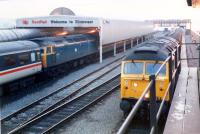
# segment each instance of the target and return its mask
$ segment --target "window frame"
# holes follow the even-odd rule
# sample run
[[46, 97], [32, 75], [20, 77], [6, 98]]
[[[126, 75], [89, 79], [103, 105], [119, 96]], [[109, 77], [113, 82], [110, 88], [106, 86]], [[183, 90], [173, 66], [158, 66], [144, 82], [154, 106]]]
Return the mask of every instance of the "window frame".
[[[7, 55], [4, 55], [0, 57], [1, 61], [1, 65], [3, 66], [0, 67], [0, 71], [2, 71], [10, 69], [17, 67], [18, 67], [18, 61], [17, 54], [11, 54]], [[11, 65], [12, 66], [8, 66], [7, 67], [6, 62], [5, 58], [9, 56], [13, 56], [15, 61], [15, 64]]]
[[52, 53], [52, 49], [51, 46], [47, 46], [46, 48], [46, 52], [47, 54], [51, 54]]
[[[146, 67], [148, 63], [150, 63], [155, 64], [155, 61], [146, 61], [145, 64], [145, 68], [144, 66], [145, 70], [145, 73], [143, 73], [147, 76], [153, 75], [151, 74], [147, 74], [147, 68]], [[160, 75], [159, 73], [158, 77], [167, 77], [167, 64], [165, 64], [165, 75]], [[163, 61], [158, 61], [156, 64], [158, 64], [162, 65], [163, 63]]]
[[3, 59], [4, 56], [0, 56], [0, 71], [3, 71], [5, 68], [4, 63], [4, 59], [3, 61], [4, 57]]
[[[4, 64], [6, 68], [16, 67], [14, 66], [18, 65], [18, 60], [17, 62], [16, 54], [13, 54], [9, 55], [5, 55], [4, 58]], [[15, 64], [9, 65], [6, 64], [6, 59], [7, 57], [11, 57], [15, 60]]]
[[125, 64], [129, 63], [133, 63], [133, 61], [125, 61], [123, 64], [123, 70], [122, 71], [124, 75], [143, 75], [144, 73], [144, 68], [145, 62], [143, 61], [134, 61], [134, 63], [142, 63], [143, 64], [142, 69], [142, 73], [136, 73], [138, 74], [134, 73], [125, 73], [124, 69], [125, 71]]
[[[19, 64], [18, 62], [19, 66], [23, 66], [31, 63], [31, 58], [30, 53], [26, 52], [24, 53], [19, 53], [17, 57], [18, 59]], [[26, 62], [23, 64], [21, 64], [21, 63], [20, 59], [21, 61], [20, 56], [22, 56], [23, 55], [28, 55], [28, 59], [27, 62]], [[31, 53], [32, 53], [32, 52], [31, 51]]]
[[37, 62], [41, 61], [41, 54], [43, 54], [39, 51], [36, 51], [36, 60]]

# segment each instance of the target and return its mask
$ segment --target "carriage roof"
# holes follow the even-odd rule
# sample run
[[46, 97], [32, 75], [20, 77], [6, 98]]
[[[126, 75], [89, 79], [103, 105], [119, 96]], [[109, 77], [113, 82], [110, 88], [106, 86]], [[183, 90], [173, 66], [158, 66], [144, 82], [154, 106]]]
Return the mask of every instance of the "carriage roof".
[[39, 45], [38, 44], [31, 41], [14, 41], [10, 42], [4, 42], [0, 43], [0, 55], [12, 54], [20, 52], [32, 51], [33, 50], [39, 49]]
[[164, 61], [174, 49], [178, 46], [178, 42], [174, 39], [170, 37], [158, 37], [160, 38], [153, 39], [143, 43], [135, 47], [132, 53], [125, 58], [125, 60], [155, 60]]

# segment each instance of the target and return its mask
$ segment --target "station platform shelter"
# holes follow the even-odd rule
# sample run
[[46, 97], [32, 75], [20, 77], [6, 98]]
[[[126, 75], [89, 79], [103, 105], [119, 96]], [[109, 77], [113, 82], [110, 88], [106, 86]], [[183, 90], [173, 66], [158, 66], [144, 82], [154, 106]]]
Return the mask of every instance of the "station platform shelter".
[[49, 16], [38, 17], [26, 18], [21, 18], [16, 20], [16, 28], [26, 29], [27, 28], [49, 29], [52, 28], [56, 29], [60, 28], [61, 30], [56, 34], [62, 36], [63, 36], [71, 34], [93, 34], [97, 36], [99, 47], [100, 62], [102, 62], [103, 45], [104, 46], [109, 45], [111, 44], [114, 50], [115, 53], [116, 51], [116, 46], [118, 46], [118, 44], [122, 43], [124, 44], [124, 48], [126, 48], [127, 41], [132, 47], [135, 40], [141, 40], [142, 43], [142, 41], [151, 37], [153, 32], [154, 32], [154, 27], [152, 22], [139, 21], [117, 20], [106, 19], [93, 17], [78, 16], [72, 15], [51, 15]]

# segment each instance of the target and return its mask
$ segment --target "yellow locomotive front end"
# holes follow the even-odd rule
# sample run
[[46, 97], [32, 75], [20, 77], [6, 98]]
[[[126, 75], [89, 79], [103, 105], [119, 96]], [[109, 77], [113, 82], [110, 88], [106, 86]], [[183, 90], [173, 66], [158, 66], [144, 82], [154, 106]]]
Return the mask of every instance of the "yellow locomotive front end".
[[[120, 90], [121, 102], [120, 107], [124, 112], [128, 112], [137, 101], [138, 100], [149, 83], [149, 77], [151, 74], [155, 74], [158, 69], [159, 69], [163, 62], [163, 61], [143, 60], [124, 60], [123, 62], [122, 60], [121, 73], [121, 92]], [[166, 64], [164, 68], [161, 71], [159, 75], [156, 79], [156, 97], [158, 102], [162, 100], [162, 96], [163, 97], [169, 83], [168, 64]], [[147, 93], [144, 99], [145, 99], [144, 104], [148, 104], [149, 99], [150, 95], [151, 94]], [[169, 94], [166, 99], [167, 102], [169, 99]]]

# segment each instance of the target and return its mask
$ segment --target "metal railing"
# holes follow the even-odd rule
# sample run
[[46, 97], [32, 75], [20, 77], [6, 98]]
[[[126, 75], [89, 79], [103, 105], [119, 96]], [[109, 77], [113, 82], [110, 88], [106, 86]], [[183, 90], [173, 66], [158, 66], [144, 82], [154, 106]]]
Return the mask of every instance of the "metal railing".
[[[169, 94], [169, 101], [171, 102], [174, 90], [175, 85], [175, 81], [177, 81], [178, 77], [177, 72], [179, 68], [180, 70], [180, 48], [181, 46], [179, 45], [176, 50], [172, 52], [169, 56], [163, 63], [156, 73], [154, 74], [149, 76], [149, 83], [143, 92], [141, 96], [136, 103], [132, 109], [124, 122], [117, 133], [118, 134], [123, 134], [127, 131], [129, 126], [137, 112], [142, 103], [144, 99], [145, 94], [150, 91], [150, 128], [151, 126], [150, 132], [151, 134], [155, 133], [159, 133], [157, 131], [157, 125], [163, 108], [165, 100], [166, 100], [167, 94]], [[169, 64], [169, 79], [170, 83], [169, 83], [167, 88], [165, 92], [159, 108], [157, 111], [156, 102], [156, 79], [162, 69], [168, 62]], [[174, 55], [176, 56], [174, 57], [179, 58], [174, 60], [174, 65], [173, 65], [172, 60], [172, 55]], [[174, 69], [174, 73], [172, 75], [172, 71], [170, 71], [170, 70]], [[173, 68], [171, 67], [174, 66], [175, 67]], [[179, 62], [179, 63], [177, 62], [178, 60]]]

